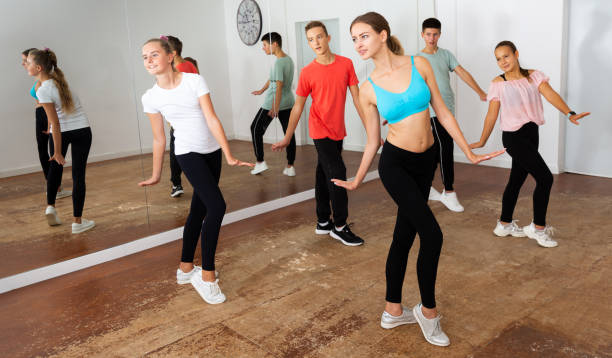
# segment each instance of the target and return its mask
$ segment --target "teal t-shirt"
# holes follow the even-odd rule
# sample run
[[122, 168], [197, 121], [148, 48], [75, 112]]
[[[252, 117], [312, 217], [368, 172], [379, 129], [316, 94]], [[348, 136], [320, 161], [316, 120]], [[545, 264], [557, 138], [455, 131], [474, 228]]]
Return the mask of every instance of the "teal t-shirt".
[[284, 56], [286, 57], [277, 58], [270, 72], [270, 85], [266, 93], [266, 96], [262, 108], [266, 110], [271, 110], [276, 91], [277, 85], [276, 81], [282, 81], [283, 83], [281, 94], [281, 98], [279, 110], [284, 110], [292, 108], [295, 101], [295, 99], [291, 89], [294, 73], [294, 64], [292, 60], [289, 56]]
[[[435, 54], [428, 54], [421, 51], [417, 54], [428, 60], [433, 69], [438, 87], [444, 102], [454, 117], [455, 113], [455, 105], [454, 94], [450, 86], [450, 78], [449, 73], [453, 71], [459, 64], [453, 54], [449, 51], [439, 47]], [[430, 112], [435, 116], [435, 112], [430, 105]]]

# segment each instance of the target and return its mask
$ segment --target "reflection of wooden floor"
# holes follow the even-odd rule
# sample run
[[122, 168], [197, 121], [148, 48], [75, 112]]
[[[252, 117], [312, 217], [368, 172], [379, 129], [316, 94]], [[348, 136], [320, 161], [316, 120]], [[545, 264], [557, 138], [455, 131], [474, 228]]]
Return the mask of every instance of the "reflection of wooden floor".
[[[174, 280], [182, 243], [174, 242], [137, 254], [5, 294], [0, 296], [0, 340], [4, 357], [24, 357], [55, 354], [64, 357], [186, 356], [235, 357], [436, 357], [513, 358], [542, 357], [612, 357], [612, 309], [609, 298], [612, 291], [611, 222], [612, 195], [608, 192], [612, 180], [567, 174], [556, 176], [549, 209], [549, 223], [556, 226], [559, 248], [544, 249], [528, 238], [499, 238], [492, 235], [508, 170], [457, 164], [456, 188], [466, 211], [459, 214], [448, 211], [435, 201], [431, 206], [445, 235], [437, 283], [437, 302], [443, 316], [442, 326], [453, 342], [445, 349], [426, 343], [417, 325], [407, 325], [384, 331], [379, 324], [384, 305], [386, 256], [394, 227], [396, 207], [377, 180], [349, 194], [350, 220], [355, 222], [353, 230], [366, 239], [364, 247], [346, 247], [327, 236], [315, 236], [312, 200], [223, 227], [217, 256], [220, 284], [229, 301], [215, 306], [205, 304], [190, 286], [178, 286]], [[417, 238], [410, 256], [403, 292], [403, 303], [412, 307], [419, 299], [415, 268], [419, 242]], [[533, 182], [530, 178], [524, 187], [515, 214], [521, 225], [530, 223]]]
[[[64, 225], [49, 228], [44, 217], [45, 199], [44, 177], [39, 173], [0, 179], [0, 262], [0, 277], [22, 272], [128, 242], [155, 233], [183, 226], [189, 207], [192, 189], [183, 175], [183, 185], [186, 191], [185, 195], [179, 198], [170, 198], [170, 173], [167, 155], [161, 184], [148, 188], [146, 198], [144, 190], [136, 185], [144, 176], [149, 177], [151, 170], [151, 155], [125, 158], [89, 164], [87, 170], [87, 195], [83, 217], [96, 221], [96, 228], [83, 234], [73, 235], [69, 232], [72, 219], [72, 203], [71, 198], [57, 200], [57, 208]], [[314, 169], [316, 165], [316, 154], [313, 146], [298, 146], [296, 164], [297, 176], [292, 178], [281, 175], [285, 163], [285, 153], [273, 153], [266, 144], [266, 161], [271, 169], [254, 177], [246, 167], [237, 168], [228, 166], [224, 163], [220, 184], [229, 212], [306, 190], [314, 187]], [[234, 155], [242, 160], [254, 161], [252, 143], [243, 141], [231, 141], [231, 147]], [[350, 175], [355, 174], [362, 153], [346, 151], [343, 155]], [[70, 167], [64, 171], [64, 184], [68, 190], [71, 186]]]

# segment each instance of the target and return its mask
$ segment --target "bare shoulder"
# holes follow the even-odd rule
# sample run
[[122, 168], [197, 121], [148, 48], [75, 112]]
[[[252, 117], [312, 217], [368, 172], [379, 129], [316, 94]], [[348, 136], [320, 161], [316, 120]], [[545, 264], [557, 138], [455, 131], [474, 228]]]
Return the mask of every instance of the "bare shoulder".
[[499, 76], [494, 77], [492, 80], [492, 82], [502, 82], [504, 81], [502, 77], [498, 75]]
[[430, 67], [430, 63], [429, 62], [425, 57], [416, 55], [414, 57], [414, 62], [418, 69]]
[[367, 100], [368, 103], [374, 103], [375, 105], [375, 94], [374, 89], [370, 81], [366, 80], [360, 87], [359, 90], [359, 94], [360, 100]]

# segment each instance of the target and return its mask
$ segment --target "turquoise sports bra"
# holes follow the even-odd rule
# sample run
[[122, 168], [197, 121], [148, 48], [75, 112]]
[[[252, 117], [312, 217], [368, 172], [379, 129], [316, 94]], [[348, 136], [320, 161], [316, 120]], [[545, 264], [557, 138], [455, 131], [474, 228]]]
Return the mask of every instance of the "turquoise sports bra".
[[414, 65], [414, 56], [411, 56], [412, 65], [410, 85], [407, 90], [402, 93], [396, 93], [388, 91], [378, 86], [369, 77], [368, 79], [374, 88], [377, 100], [377, 106], [380, 113], [391, 125], [415, 113], [422, 112], [428, 108], [431, 97], [430, 91], [426, 83]]
[[30, 91], [30, 95], [36, 99], [38, 100], [37, 96], [36, 95], [36, 90], [35, 88], [37, 83], [35, 82]]

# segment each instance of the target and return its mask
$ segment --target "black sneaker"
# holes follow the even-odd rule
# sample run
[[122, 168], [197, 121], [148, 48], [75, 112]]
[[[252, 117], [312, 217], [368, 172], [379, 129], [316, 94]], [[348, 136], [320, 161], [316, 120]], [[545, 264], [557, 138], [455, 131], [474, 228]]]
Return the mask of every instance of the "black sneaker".
[[321, 235], [326, 235], [330, 234], [330, 233], [334, 227], [333, 222], [330, 220], [329, 219], [326, 225], [322, 225], [319, 223], [317, 223], [315, 233]]
[[176, 186], [172, 186], [171, 197], [178, 197], [182, 195], [184, 193], [183, 188], [180, 184]]
[[348, 246], [358, 246], [363, 244], [364, 240], [354, 234], [349, 228], [350, 224], [346, 224], [343, 229], [339, 231], [334, 227], [329, 235], [335, 239], [340, 240], [344, 244]]

